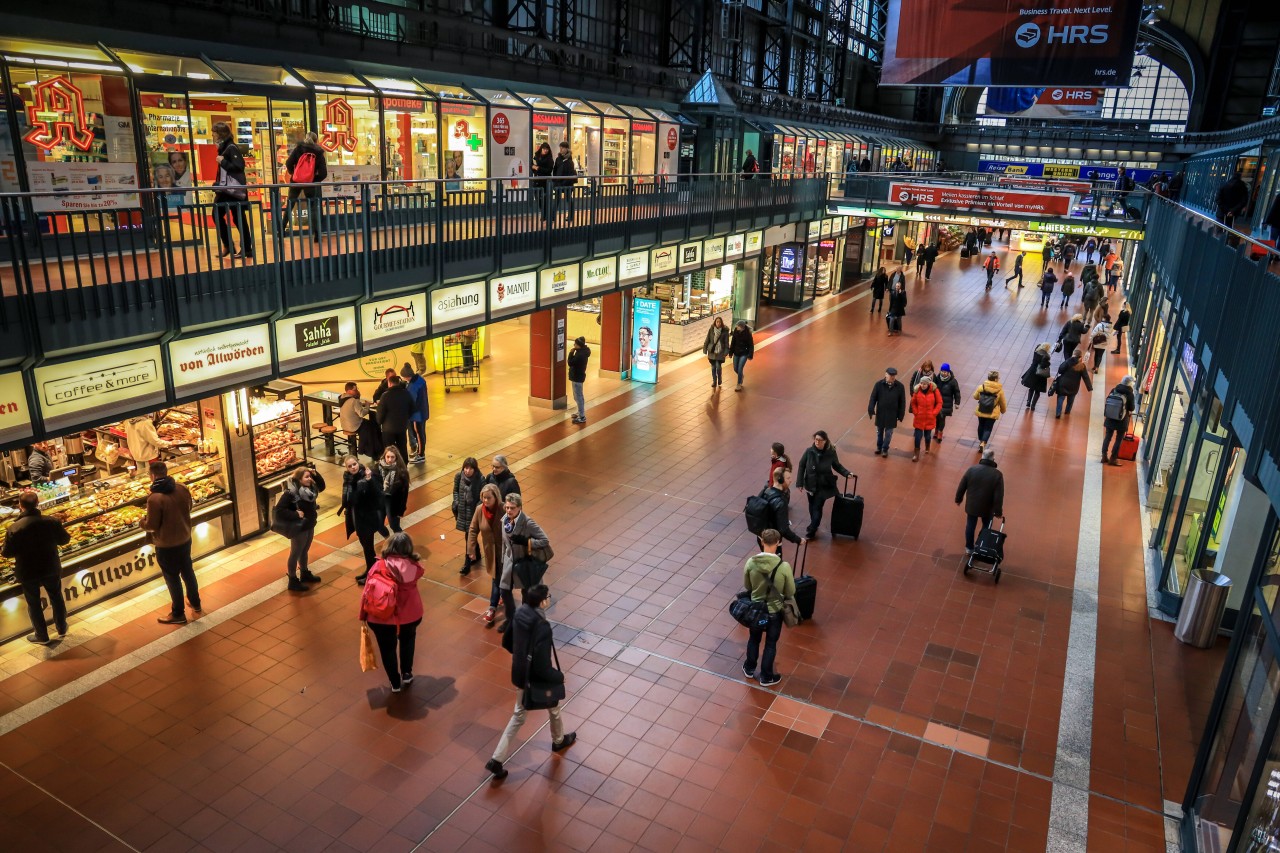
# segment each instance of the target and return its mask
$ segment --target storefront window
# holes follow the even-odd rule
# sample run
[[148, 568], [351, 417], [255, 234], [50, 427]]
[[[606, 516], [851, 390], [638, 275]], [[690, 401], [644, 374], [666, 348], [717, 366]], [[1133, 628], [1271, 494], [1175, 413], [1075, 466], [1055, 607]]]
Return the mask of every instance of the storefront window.
[[518, 93], [518, 97], [532, 108], [532, 137], [529, 155], [531, 164], [533, 155], [541, 144], [545, 143], [550, 147], [553, 157], [557, 154], [559, 143], [567, 138], [568, 119], [567, 114], [557, 103], [544, 96]]
[[[1221, 404], [1215, 397], [1211, 404], [1206, 428], [1197, 453], [1193, 454], [1190, 447], [1184, 450], [1183, 505], [1180, 509], [1175, 504], [1167, 515], [1162, 535], [1166, 570], [1170, 573], [1166, 589], [1179, 595], [1185, 589], [1192, 561], [1201, 546], [1217, 555], [1221, 507], [1210, 507], [1227, 450], [1227, 432], [1220, 424]], [[1186, 459], [1193, 456], [1193, 468], [1188, 471]], [[1188, 438], [1196, 441], [1196, 433], [1192, 432]]]
[[439, 174], [439, 136], [435, 102], [421, 93], [390, 94], [384, 91], [382, 98], [385, 153], [383, 164], [385, 168], [385, 181], [418, 181], [435, 179]]
[[560, 98], [560, 101], [569, 112], [570, 129], [569, 138], [572, 156], [579, 174], [596, 176], [601, 174], [602, 141], [601, 136], [601, 119], [590, 105], [584, 101]]
[[217, 79], [214, 69], [201, 59], [187, 56], [161, 55], [113, 48], [113, 53], [121, 59], [134, 74], [143, 74], [161, 76], [184, 77], [197, 80]]
[[631, 126], [631, 134], [630, 161], [628, 171], [640, 183], [648, 183], [657, 170], [657, 123], [654, 117], [638, 107], [622, 105], [623, 109], [632, 117]]
[[620, 108], [611, 104], [592, 101], [592, 106], [603, 115], [603, 129], [601, 147], [601, 173], [604, 183], [617, 183], [626, 172], [629, 162], [630, 120]]
[[[304, 89], [304, 83], [282, 68], [275, 66], [267, 66], [219, 60], [213, 61], [219, 70], [236, 82], [273, 86], [286, 86]], [[350, 75], [320, 75], [313, 79], [308, 71], [308, 79], [312, 82], [326, 82], [328, 78], [339, 77], [331, 82], [360, 86], [359, 81]]]

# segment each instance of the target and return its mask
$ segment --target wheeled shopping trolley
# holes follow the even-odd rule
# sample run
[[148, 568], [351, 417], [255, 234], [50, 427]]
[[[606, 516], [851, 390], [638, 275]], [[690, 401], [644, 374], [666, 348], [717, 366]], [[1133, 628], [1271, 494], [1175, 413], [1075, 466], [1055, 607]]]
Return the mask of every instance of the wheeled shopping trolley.
[[972, 570], [991, 574], [995, 583], [999, 583], [1001, 572], [1001, 565], [1004, 559], [1004, 547], [1007, 536], [1004, 531], [1005, 519], [1002, 515], [999, 530], [993, 526], [982, 530], [977, 538], [973, 552], [966, 559], [962, 571], [966, 575]]
[[446, 394], [455, 389], [469, 388], [474, 391], [478, 391], [481, 379], [481, 366], [474, 357], [471, 343], [463, 343], [451, 336], [445, 340], [443, 349], [444, 383]]

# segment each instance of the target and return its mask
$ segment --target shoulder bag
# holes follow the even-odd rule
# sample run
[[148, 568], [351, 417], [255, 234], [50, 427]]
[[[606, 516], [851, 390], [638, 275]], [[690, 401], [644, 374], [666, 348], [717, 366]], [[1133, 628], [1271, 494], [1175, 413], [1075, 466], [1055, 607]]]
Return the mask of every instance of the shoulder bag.
[[779, 556], [778, 561], [770, 575], [765, 601], [753, 601], [751, 589], [745, 589], [739, 592], [729, 604], [729, 613], [739, 624], [749, 628], [763, 628], [767, 626], [770, 618], [768, 603], [770, 593], [774, 592], [774, 583], [777, 571], [783, 561]]
[[[531, 637], [529, 650], [526, 660], [526, 686], [522, 692], [521, 705], [526, 710], [550, 709], [556, 707], [558, 703], [566, 698], [567, 692], [563, 680], [559, 683], [550, 684], [544, 683], [536, 683], [531, 680], [531, 674], [533, 655], [533, 638]], [[555, 669], [562, 672], [559, 665], [553, 635], [551, 645]]]

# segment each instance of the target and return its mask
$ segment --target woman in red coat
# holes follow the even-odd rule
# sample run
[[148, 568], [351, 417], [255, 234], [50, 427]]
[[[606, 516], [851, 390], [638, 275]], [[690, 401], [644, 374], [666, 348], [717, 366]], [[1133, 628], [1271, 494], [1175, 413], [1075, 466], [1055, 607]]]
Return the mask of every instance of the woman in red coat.
[[942, 408], [943, 403], [941, 395], [929, 377], [923, 377], [915, 388], [911, 399], [910, 410], [913, 414], [914, 444], [913, 462], [918, 461], [922, 437], [925, 445], [924, 453], [928, 454], [933, 433], [937, 423], [937, 417]]
[[[392, 693], [398, 693], [413, 681], [413, 663], [416, 641], [416, 631], [423, 618], [424, 610], [417, 583], [424, 573], [409, 535], [398, 531], [387, 538], [382, 554], [369, 571], [361, 601], [360, 620], [367, 622], [376, 639], [382, 661], [390, 680]], [[389, 613], [371, 613], [368, 600], [384, 583], [395, 584], [396, 594], [394, 609]]]

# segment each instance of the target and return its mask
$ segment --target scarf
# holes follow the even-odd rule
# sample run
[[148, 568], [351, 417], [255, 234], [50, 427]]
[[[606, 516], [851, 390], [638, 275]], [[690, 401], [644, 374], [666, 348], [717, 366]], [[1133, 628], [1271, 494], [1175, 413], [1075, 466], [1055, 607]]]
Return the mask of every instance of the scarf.
[[514, 522], [510, 517], [504, 514], [504, 516], [502, 524], [504, 533], [509, 535], [512, 533]]
[[481, 507], [485, 521], [491, 524], [495, 516], [495, 511], [486, 505], [482, 503]]
[[303, 486], [297, 488], [297, 498], [303, 502], [315, 502], [317, 495], [313, 489]]

